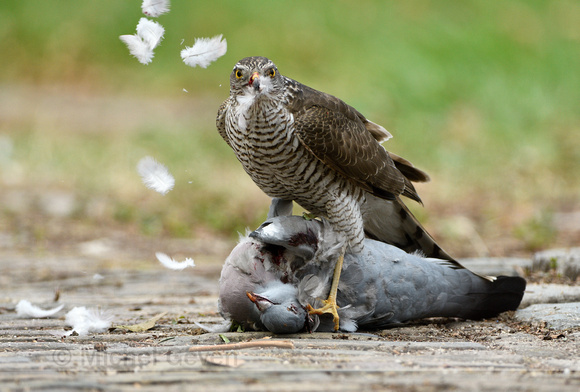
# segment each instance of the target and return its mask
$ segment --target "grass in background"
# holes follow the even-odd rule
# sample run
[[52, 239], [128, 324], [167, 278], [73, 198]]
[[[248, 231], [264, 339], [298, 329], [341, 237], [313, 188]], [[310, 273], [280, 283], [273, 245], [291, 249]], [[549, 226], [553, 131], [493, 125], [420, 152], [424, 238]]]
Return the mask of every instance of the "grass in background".
[[[403, 1], [258, 1], [172, 2], [172, 12], [157, 19], [167, 31], [151, 65], [143, 66], [130, 56], [117, 36], [133, 33], [140, 16], [140, 1], [46, 2], [25, 0], [0, 3], [0, 134], [12, 145], [9, 159], [0, 160], [3, 195], [19, 190], [41, 194], [54, 189], [75, 193], [75, 218], [133, 228], [150, 235], [194, 236], [201, 228], [231, 234], [256, 225], [263, 219], [269, 202], [250, 181], [216, 131], [213, 122], [218, 105], [228, 94], [228, 76], [235, 61], [248, 55], [266, 55], [275, 61], [282, 73], [321, 90], [337, 95], [395, 134], [386, 147], [430, 172], [434, 181], [419, 188], [427, 207], [411, 207], [447, 247], [469, 255], [472, 235], [480, 235], [493, 254], [521, 252], [578, 241], [578, 235], [561, 239], [550, 215], [580, 209], [580, 72], [580, 5], [573, 1]], [[223, 34], [228, 41], [228, 53], [207, 69], [191, 69], [180, 62], [179, 51], [196, 37]], [[135, 163], [144, 155], [152, 155], [168, 166], [177, 179], [177, 187], [164, 198], [143, 188], [135, 172]], [[23, 211], [5, 205], [4, 230], [12, 230], [25, 210], [39, 207], [33, 200]]]

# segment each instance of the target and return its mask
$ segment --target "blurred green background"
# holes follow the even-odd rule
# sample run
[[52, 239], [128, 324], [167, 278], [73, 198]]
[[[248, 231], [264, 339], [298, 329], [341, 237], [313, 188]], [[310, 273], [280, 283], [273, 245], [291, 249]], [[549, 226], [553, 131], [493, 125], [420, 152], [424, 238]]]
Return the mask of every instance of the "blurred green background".
[[[384, 147], [407, 158], [431, 174], [432, 182], [418, 186], [426, 207], [408, 204], [447, 250], [458, 255], [524, 255], [541, 248], [580, 244], [580, 3], [576, 1], [330, 1], [172, 1], [171, 12], [156, 19], [167, 30], [151, 64], [144, 66], [131, 57], [118, 35], [133, 34], [142, 15], [139, 0], [61, 1], [3, 0], [0, 9], [0, 232], [12, 247], [41, 247], [53, 242], [92, 238], [95, 232], [116, 230], [140, 237], [233, 238], [247, 227], [256, 227], [266, 216], [269, 199], [251, 182], [216, 131], [214, 121], [218, 106], [229, 95], [229, 73], [238, 59], [258, 54], [274, 59], [281, 73], [341, 98], [395, 135]], [[206, 69], [186, 67], [178, 54], [197, 37], [210, 37], [222, 33], [228, 42], [228, 53]], [[175, 189], [165, 197], [143, 187], [135, 169], [138, 159], [150, 154], [168, 167], [177, 180]]]

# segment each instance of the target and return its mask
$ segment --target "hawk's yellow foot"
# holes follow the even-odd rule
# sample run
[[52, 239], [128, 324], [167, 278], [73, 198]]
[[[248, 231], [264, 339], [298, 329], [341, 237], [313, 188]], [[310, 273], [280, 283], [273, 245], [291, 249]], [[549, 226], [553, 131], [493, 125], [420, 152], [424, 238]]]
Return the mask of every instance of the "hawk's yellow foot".
[[338, 331], [339, 327], [339, 323], [338, 306], [336, 302], [337, 292], [341, 273], [344, 260], [345, 247], [343, 247], [340, 255], [336, 263], [331, 287], [329, 295], [327, 299], [323, 301], [323, 305], [321, 308], [315, 309], [311, 306], [307, 304], [307, 309], [309, 314], [315, 314], [319, 315], [329, 313], [333, 315], [334, 326], [334, 330]]
[[314, 309], [309, 303], [306, 307], [309, 314], [313, 314], [320, 315], [328, 313], [333, 315], [334, 327], [334, 331], [338, 331], [339, 327], [339, 316], [337, 311], [339, 307], [336, 303], [336, 298], [332, 298], [330, 297], [326, 300], [322, 301], [324, 305], [318, 309]]

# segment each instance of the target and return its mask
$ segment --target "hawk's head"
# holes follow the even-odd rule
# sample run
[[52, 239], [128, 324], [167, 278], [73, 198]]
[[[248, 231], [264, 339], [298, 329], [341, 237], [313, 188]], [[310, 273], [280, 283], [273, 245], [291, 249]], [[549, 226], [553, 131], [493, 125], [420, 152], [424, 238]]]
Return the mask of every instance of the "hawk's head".
[[264, 57], [255, 56], [245, 58], [239, 61], [235, 66], [230, 77], [230, 84], [231, 94], [236, 95], [245, 95], [251, 97], [255, 97], [259, 95], [274, 96], [278, 94], [283, 90], [284, 84], [282, 76], [280, 75], [276, 66], [272, 61]]

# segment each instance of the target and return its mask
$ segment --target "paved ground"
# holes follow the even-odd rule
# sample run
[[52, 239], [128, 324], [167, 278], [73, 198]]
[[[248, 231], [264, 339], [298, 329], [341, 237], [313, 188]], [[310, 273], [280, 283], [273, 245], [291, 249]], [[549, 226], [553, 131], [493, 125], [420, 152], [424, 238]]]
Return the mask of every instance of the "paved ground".
[[[191, 347], [226, 344], [218, 333], [203, 333], [193, 322], [212, 324], [222, 320], [217, 313], [217, 281], [221, 267], [219, 257], [197, 258], [197, 267], [179, 272], [162, 269], [151, 254], [150, 261], [114, 260], [114, 252], [104, 254], [95, 246], [91, 252], [80, 246], [80, 251], [63, 254], [29, 254], [0, 251], [0, 390], [183, 390], [321, 391], [382, 390], [407, 391], [580, 391], [580, 287], [565, 285], [529, 285], [525, 300], [526, 306], [544, 302], [566, 302], [562, 304], [535, 305], [519, 312], [480, 322], [434, 319], [373, 333], [341, 334], [306, 334], [275, 337], [268, 333], [225, 333], [225, 337], [232, 343], [253, 341], [262, 346], [275, 341], [291, 341], [293, 348], [270, 348], [266, 347], [194, 352]], [[75, 306], [100, 307], [115, 316], [114, 325], [140, 323], [160, 313], [167, 312], [152, 330], [136, 333], [114, 328], [104, 333], [65, 337], [64, 314]], [[62, 302], [66, 307], [52, 319], [18, 319], [14, 307], [22, 298], [48, 309]], [[519, 259], [493, 261], [472, 260], [468, 263], [483, 268], [521, 271], [533, 265], [531, 261]]]

